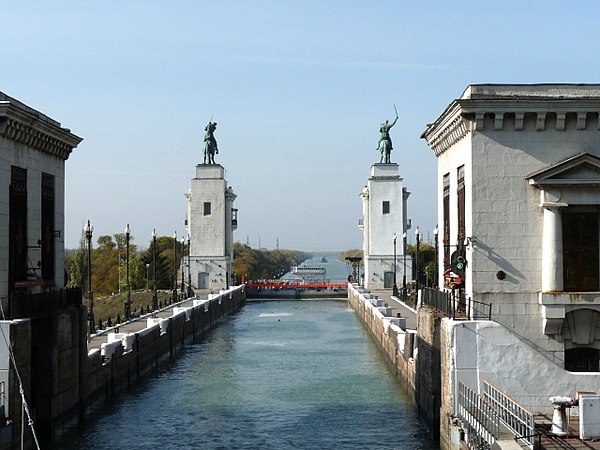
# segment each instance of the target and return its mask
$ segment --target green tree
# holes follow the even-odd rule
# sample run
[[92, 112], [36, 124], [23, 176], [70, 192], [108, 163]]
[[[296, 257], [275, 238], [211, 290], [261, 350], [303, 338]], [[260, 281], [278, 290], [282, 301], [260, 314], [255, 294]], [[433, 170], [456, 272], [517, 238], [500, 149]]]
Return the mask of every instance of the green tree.
[[[419, 283], [423, 286], [428, 284], [433, 285], [433, 274], [435, 262], [435, 246], [425, 243], [421, 243], [419, 246]], [[408, 245], [407, 255], [411, 255], [416, 265], [416, 244]]]
[[97, 243], [98, 249], [103, 250], [112, 250], [115, 248], [116, 244], [110, 235], [103, 235], [99, 237], [98, 236]]
[[275, 250], [271, 251], [261, 250], [256, 250], [246, 245], [236, 242], [234, 245], [234, 272], [237, 280], [242, 280], [242, 277], [247, 277], [251, 279], [262, 279], [277, 278], [290, 270], [292, 266], [297, 265], [312, 256], [305, 252], [290, 250]]
[[[182, 247], [180, 241], [175, 241], [174, 237], [162, 236], [157, 238], [157, 243], [159, 254], [162, 259], [162, 263], [157, 262], [157, 289], [173, 289], [173, 277], [179, 267], [182, 253]], [[174, 260], [175, 252], [177, 252], [176, 261]]]
[[79, 249], [68, 251], [65, 256], [65, 269], [67, 272], [67, 287], [78, 287], [84, 288], [84, 274], [86, 273], [87, 265], [87, 255], [83, 236], [81, 237]]
[[115, 249], [115, 244], [112, 240], [112, 236], [100, 236], [97, 241], [98, 246], [93, 252], [93, 286], [94, 292], [100, 295], [106, 295], [118, 290], [118, 253]]
[[[164, 239], [157, 238], [156, 245], [156, 279], [157, 289], [170, 289], [172, 286], [172, 269], [169, 273], [169, 270], [172, 266], [172, 258], [171, 260], [171, 265], [161, 249], [161, 243], [169, 242]], [[152, 240], [147, 251], [143, 253], [142, 260], [143, 258], [143, 264], [150, 264], [149, 273], [150, 280], [149, 285], [150, 289], [154, 289], [154, 240]], [[171, 237], [171, 247], [173, 240]]]

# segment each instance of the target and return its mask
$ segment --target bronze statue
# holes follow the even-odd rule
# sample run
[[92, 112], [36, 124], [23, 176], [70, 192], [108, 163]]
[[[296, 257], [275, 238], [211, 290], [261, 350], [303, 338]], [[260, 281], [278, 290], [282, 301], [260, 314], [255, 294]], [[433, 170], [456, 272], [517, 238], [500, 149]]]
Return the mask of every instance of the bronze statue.
[[214, 132], [218, 123], [213, 123], [211, 119], [205, 128], [206, 133], [204, 137], [204, 164], [215, 164], [214, 155], [218, 153], [218, 149], [216, 140], [214, 136]]
[[395, 125], [398, 119], [398, 115], [397, 110], [394, 104], [395, 113], [395, 117], [394, 121], [390, 124], [388, 120], [381, 124], [380, 129], [380, 137], [377, 150], [380, 151], [381, 156], [380, 163], [390, 164], [391, 160], [392, 142], [389, 134], [389, 130]]

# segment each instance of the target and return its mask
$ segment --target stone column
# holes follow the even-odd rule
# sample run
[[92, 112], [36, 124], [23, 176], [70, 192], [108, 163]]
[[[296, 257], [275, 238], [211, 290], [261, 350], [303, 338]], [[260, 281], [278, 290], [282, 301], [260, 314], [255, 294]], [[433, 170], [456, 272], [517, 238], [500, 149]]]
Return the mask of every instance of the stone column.
[[545, 203], [543, 205], [543, 242], [542, 265], [542, 292], [559, 291], [563, 291], [563, 245], [561, 208], [563, 205]]

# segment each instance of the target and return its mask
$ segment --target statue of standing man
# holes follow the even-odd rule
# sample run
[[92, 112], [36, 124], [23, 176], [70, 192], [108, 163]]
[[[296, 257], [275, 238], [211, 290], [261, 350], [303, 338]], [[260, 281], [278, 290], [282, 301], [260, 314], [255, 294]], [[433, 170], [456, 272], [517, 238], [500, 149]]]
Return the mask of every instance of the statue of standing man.
[[392, 142], [389, 134], [389, 130], [395, 125], [398, 119], [398, 115], [397, 110], [394, 104], [395, 113], [395, 117], [394, 121], [390, 124], [388, 120], [384, 120], [386, 121], [380, 125], [380, 137], [377, 150], [380, 151], [381, 156], [380, 163], [390, 164], [391, 160]]
[[206, 133], [204, 137], [204, 164], [215, 164], [214, 155], [218, 153], [217, 143], [213, 133], [216, 129], [217, 123], [213, 123], [211, 119], [205, 128]]

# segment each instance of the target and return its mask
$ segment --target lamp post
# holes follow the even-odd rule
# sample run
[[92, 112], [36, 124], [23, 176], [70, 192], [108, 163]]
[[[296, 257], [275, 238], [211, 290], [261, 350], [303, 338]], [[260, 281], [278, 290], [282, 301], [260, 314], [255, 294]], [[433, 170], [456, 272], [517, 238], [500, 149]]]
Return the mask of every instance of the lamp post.
[[153, 229], [152, 235], [154, 251], [153, 252], [153, 263], [154, 267], [153, 272], [153, 301], [152, 306], [154, 312], [158, 309], [157, 288], [156, 266], [157, 250], [157, 235], [155, 229]]
[[146, 285], [146, 291], [150, 290], [149, 289], [149, 272], [150, 264], [148, 263], [146, 263], [146, 276], [147, 280]]
[[127, 224], [125, 229], [126, 247], [126, 282], [127, 298], [125, 303], [124, 310], [125, 320], [129, 320], [131, 316], [131, 293], [130, 288], [129, 269], [130, 255], [129, 251], [130, 251], [129, 247], [130, 239], [130, 231], [129, 224]]
[[438, 239], [439, 229], [437, 224], [434, 230], [433, 229], [434, 237], [434, 253], [435, 257], [434, 276], [434, 287], [437, 287], [439, 282], [438, 277], [439, 264], [438, 259]]
[[175, 303], [177, 299], [177, 279], [176, 275], [177, 269], [177, 248], [176, 250], [177, 244], [177, 232], [175, 231], [173, 236], [174, 242], [174, 249], [173, 270], [173, 285], [172, 297], [173, 303]]
[[92, 286], [92, 265], [91, 252], [93, 231], [93, 227], [90, 223], [90, 220], [88, 220], [84, 230], [87, 242], [88, 258], [88, 311], [89, 333], [94, 335], [95, 331], [94, 304]]
[[403, 300], [405, 303], [407, 299], [406, 272], [406, 263], [407, 241], [407, 233], [406, 230], [403, 234]]
[[191, 282], [191, 263], [190, 259], [191, 249], [191, 239], [189, 233], [187, 235], [188, 254], [187, 256], [188, 262], [187, 267], [188, 265], [188, 290], [189, 294], [187, 295], [192, 296], [193, 292]]
[[398, 295], [397, 280], [397, 263], [396, 252], [397, 236], [395, 232], [393, 235], [393, 254], [394, 252], [393, 261], [394, 279], [393, 292], [393, 296], [397, 297]]
[[419, 255], [420, 237], [419, 228], [417, 227], [415, 232], [416, 236], [416, 285], [416, 289], [417, 295], [418, 297], [419, 285], [419, 263], [420, 263], [419, 259]]
[[181, 246], [182, 250], [181, 259], [181, 293], [182, 295], [185, 291], [185, 284], [184, 277], [185, 269], [184, 265], [185, 249], [185, 237], [181, 237]]
[[121, 256], [120, 249], [121, 251], [120, 239], [117, 239], [118, 255], [118, 292], [120, 295], [121, 291]]

